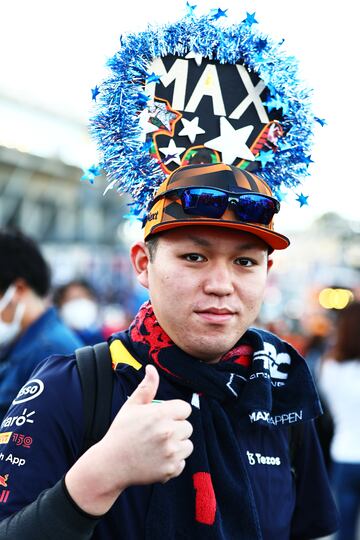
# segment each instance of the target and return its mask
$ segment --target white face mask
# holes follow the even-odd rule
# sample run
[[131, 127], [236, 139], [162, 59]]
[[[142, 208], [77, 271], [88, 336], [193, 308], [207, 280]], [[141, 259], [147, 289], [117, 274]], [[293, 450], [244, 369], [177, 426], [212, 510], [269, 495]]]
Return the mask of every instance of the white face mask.
[[98, 314], [98, 309], [95, 302], [86, 298], [78, 298], [66, 302], [62, 307], [60, 311], [62, 318], [67, 325], [76, 330], [83, 330], [96, 325]]
[[5, 322], [1, 319], [1, 314], [4, 310], [10, 303], [15, 295], [16, 289], [16, 285], [10, 285], [4, 294], [0, 301], [0, 349], [4, 348], [12, 342], [21, 331], [21, 324], [25, 309], [25, 304], [19, 302], [16, 307], [14, 317], [11, 323]]

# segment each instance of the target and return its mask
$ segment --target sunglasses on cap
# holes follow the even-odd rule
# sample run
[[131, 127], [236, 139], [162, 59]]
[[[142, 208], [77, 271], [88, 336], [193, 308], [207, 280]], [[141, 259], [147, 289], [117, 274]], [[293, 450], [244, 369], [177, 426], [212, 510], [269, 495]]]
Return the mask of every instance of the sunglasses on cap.
[[227, 208], [231, 208], [239, 221], [254, 223], [265, 225], [269, 225], [273, 218], [274, 214], [278, 213], [280, 209], [280, 202], [271, 196], [250, 192], [233, 192], [211, 187], [185, 187], [171, 189], [155, 197], [151, 204], [149, 210], [160, 199], [164, 197], [169, 198], [180, 198], [184, 213], [191, 215], [219, 219], [223, 216]]

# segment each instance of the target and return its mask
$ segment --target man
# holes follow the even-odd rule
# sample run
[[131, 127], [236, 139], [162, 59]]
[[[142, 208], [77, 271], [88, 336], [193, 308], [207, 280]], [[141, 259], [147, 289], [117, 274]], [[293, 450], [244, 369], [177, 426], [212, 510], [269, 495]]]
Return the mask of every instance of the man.
[[56, 313], [55, 309], [48, 306], [47, 297], [50, 287], [50, 270], [39, 249], [34, 242], [19, 231], [12, 231], [0, 230], [0, 417], [3, 418], [9, 406], [21, 387], [25, 383], [40, 360], [54, 353], [68, 354], [81, 345], [81, 341], [61, 322]]
[[[290, 346], [267, 332], [249, 328], [259, 314], [268, 272], [272, 264], [269, 252], [289, 246], [288, 239], [273, 230], [273, 217], [280, 207], [266, 184], [254, 175], [223, 164], [180, 167], [161, 185], [149, 210], [145, 226], [145, 241], [134, 244], [130, 256], [140, 283], [149, 289], [151, 303], [144, 304], [128, 330], [109, 339], [114, 370], [113, 421], [105, 436], [81, 456], [84, 434], [82, 393], [74, 358], [45, 361], [34, 376], [42, 385], [41, 393], [24, 407], [15, 403], [2, 427], [4, 446], [0, 463], [0, 477], [4, 482], [1, 511], [0, 534], [9, 539], [161, 539], [209, 539], [270, 540], [307, 539], [331, 533], [336, 527], [336, 514], [312, 420], [319, 412], [319, 401], [304, 360]], [[293, 452], [292, 424], [301, 424], [296, 447]], [[28, 447], [15, 446], [20, 433], [30, 436]], [[21, 416], [25, 420], [18, 429], [15, 420]]]

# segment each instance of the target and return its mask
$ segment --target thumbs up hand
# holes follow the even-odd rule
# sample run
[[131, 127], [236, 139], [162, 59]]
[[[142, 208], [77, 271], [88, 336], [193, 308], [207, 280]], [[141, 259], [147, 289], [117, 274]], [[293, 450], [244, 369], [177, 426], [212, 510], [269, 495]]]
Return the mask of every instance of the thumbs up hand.
[[150, 484], [158, 482], [165, 483], [170, 479], [180, 475], [185, 466], [185, 460], [193, 452], [193, 445], [190, 439], [193, 429], [191, 424], [186, 420], [191, 414], [191, 405], [183, 400], [171, 400], [158, 403], [152, 403], [159, 386], [159, 376], [155, 366], [147, 365], [145, 377], [119, 411], [104, 438], [84, 453], [66, 474], [65, 481], [68, 492], [77, 505], [86, 512], [95, 516], [103, 515], [109, 510], [123, 490], [132, 485]]
[[187, 402], [180, 400], [172, 400], [159, 403], [152, 403], [157, 393], [159, 382], [159, 376], [155, 366], [147, 365], [145, 377], [117, 414], [108, 432], [101, 442], [110, 460], [116, 464], [121, 482], [124, 486], [164, 482], [179, 475], [185, 467], [185, 460], [192, 452], [193, 446], [189, 438], [192, 433], [192, 426], [186, 419], [191, 415], [191, 407]]
[[86, 512], [95, 516], [101, 516], [109, 510], [123, 490], [132, 485], [150, 484], [158, 482], [165, 483], [170, 479], [180, 475], [185, 466], [185, 460], [193, 452], [193, 445], [190, 439], [193, 429], [191, 424], [186, 419], [191, 415], [191, 405], [182, 400], [172, 400], [153, 403], [159, 384], [159, 376], [155, 366], [147, 365], [145, 377], [121, 408], [103, 439], [86, 451], [71, 468], [66, 475], [65, 482], [68, 492], [77, 505]]

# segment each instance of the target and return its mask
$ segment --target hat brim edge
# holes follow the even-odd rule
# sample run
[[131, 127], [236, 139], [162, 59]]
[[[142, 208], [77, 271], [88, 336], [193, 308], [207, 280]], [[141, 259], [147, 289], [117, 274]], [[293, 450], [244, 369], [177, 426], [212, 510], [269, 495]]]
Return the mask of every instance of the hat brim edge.
[[260, 238], [274, 250], [281, 250], [285, 249], [290, 245], [290, 241], [286, 236], [271, 230], [265, 229], [259, 226], [246, 223], [229, 221], [223, 220], [197, 219], [195, 220], [176, 220], [162, 223], [155, 225], [146, 236], [145, 240], [154, 235], [163, 231], [190, 226], [209, 226], [232, 229], [248, 232]]

